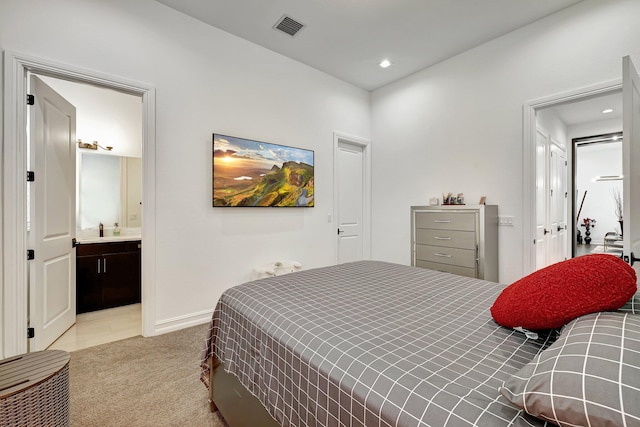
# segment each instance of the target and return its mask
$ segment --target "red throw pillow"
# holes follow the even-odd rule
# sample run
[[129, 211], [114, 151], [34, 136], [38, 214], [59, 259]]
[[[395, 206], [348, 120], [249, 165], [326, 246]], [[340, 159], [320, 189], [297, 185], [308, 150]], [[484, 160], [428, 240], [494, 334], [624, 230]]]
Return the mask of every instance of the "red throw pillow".
[[637, 291], [636, 274], [633, 268], [616, 256], [603, 254], [589, 254], [554, 264], [539, 270], [515, 282], [503, 290], [490, 309], [494, 319], [498, 324], [508, 327], [520, 327], [532, 330], [559, 328], [577, 317], [594, 312], [615, 310], [623, 306]]

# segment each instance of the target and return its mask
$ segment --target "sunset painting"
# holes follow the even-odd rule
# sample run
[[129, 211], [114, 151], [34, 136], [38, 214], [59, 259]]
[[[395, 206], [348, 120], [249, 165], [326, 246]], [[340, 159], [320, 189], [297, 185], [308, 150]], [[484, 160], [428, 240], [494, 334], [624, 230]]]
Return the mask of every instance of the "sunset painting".
[[213, 134], [213, 207], [314, 207], [314, 151], [217, 134]]

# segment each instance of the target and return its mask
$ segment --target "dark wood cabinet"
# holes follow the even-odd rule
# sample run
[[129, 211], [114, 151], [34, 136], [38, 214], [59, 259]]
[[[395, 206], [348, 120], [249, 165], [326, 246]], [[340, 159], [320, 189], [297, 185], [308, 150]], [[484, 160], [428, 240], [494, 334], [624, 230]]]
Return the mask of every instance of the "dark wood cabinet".
[[77, 304], [77, 313], [82, 313], [141, 302], [141, 279], [140, 240], [130, 242], [117, 242], [82, 244], [77, 247], [76, 274]]

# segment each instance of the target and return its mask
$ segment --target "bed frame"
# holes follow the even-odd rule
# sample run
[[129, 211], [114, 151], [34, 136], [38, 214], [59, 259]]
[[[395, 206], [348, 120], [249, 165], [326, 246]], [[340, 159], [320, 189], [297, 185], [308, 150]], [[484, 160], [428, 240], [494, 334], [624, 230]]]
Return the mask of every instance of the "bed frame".
[[209, 397], [210, 409], [213, 413], [217, 409], [230, 427], [240, 426], [281, 427], [267, 411], [260, 401], [245, 388], [235, 376], [224, 371], [223, 365], [219, 359], [210, 356], [208, 362], [210, 368], [210, 378]]

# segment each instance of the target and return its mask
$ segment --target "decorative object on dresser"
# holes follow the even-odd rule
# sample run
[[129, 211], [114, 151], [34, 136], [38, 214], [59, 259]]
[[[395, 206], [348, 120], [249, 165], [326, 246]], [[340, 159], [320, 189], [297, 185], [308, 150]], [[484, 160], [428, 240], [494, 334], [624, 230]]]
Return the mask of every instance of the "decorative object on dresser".
[[497, 282], [498, 276], [498, 205], [481, 205], [471, 206], [450, 205], [448, 206], [411, 206], [411, 265], [414, 266]]
[[445, 195], [443, 192], [443, 205], [464, 205], [464, 197], [463, 193], [458, 193], [457, 196], [450, 192]]
[[140, 265], [141, 241], [128, 241], [124, 242], [117, 242], [81, 244], [77, 246], [76, 252], [77, 314], [136, 303], [141, 302], [141, 269]]

